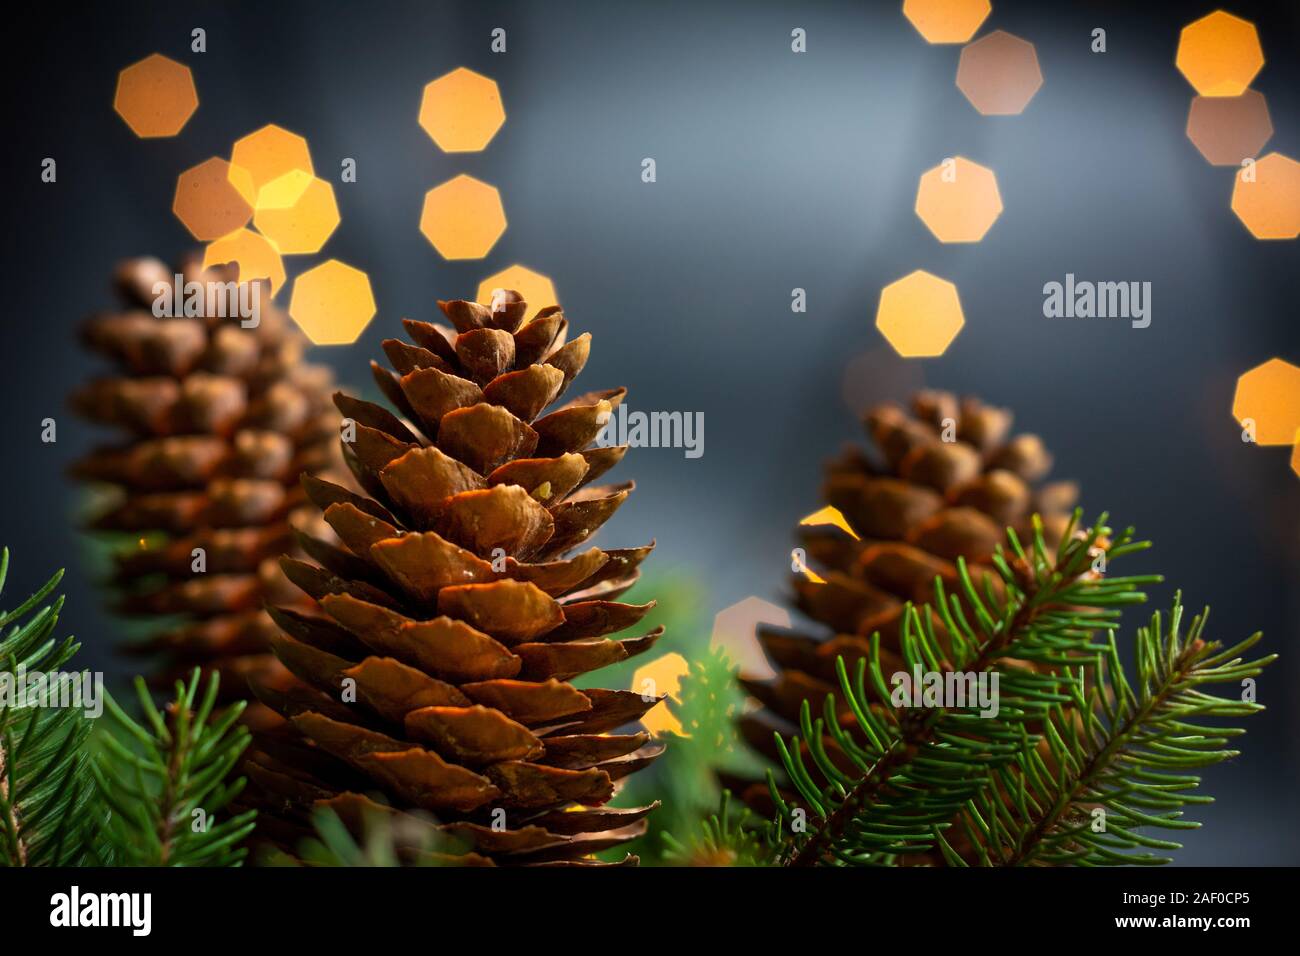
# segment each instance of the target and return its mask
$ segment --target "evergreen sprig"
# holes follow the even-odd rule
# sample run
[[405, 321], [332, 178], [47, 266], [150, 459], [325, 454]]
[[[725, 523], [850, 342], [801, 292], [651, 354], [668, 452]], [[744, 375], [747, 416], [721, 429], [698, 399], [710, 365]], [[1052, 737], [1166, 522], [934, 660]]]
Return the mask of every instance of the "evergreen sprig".
[[[86, 830], [97, 814], [93, 789], [85, 772], [88, 761], [86, 744], [91, 725], [81, 708], [46, 706], [18, 696], [18, 674], [57, 673], [80, 648], [71, 636], [60, 640], [53, 636], [64, 600], [62, 596], [41, 607], [61, 581], [60, 570], [16, 609], [0, 613], [0, 683], [0, 752], [0, 866], [73, 866], [87, 861]], [[0, 550], [0, 592], [8, 576], [9, 550]]]
[[145, 723], [134, 720], [109, 696], [106, 709], [122, 738], [105, 733], [92, 773], [100, 797], [112, 812], [100, 835], [107, 849], [104, 860], [119, 865], [164, 866], [240, 866], [247, 852], [240, 844], [254, 830], [254, 810], [218, 819], [245, 784], [243, 777], [232, 781], [230, 775], [250, 740], [249, 730], [237, 723], [246, 705], [241, 702], [215, 713], [219, 679], [213, 673], [199, 698], [201, 676], [197, 667], [187, 682], [175, 682], [175, 700], [161, 713], [154, 704], [141, 677], [134, 682]]
[[1203, 719], [1243, 717], [1263, 709], [1248, 693], [1236, 699], [1205, 693], [1204, 685], [1252, 682], [1277, 655], [1247, 661], [1241, 656], [1261, 639], [1259, 632], [1229, 648], [1203, 638], [1208, 610], [1193, 618], [1184, 633], [1181, 597], [1177, 597], [1169, 616], [1167, 633], [1159, 612], [1136, 635], [1136, 687], [1125, 673], [1113, 634], [1098, 667], [1100, 678], [1089, 686], [1076, 676], [1069, 702], [1052, 705], [1039, 735], [1022, 734], [1021, 747], [1013, 760], [988, 771], [987, 785], [961, 814], [961, 830], [971, 849], [959, 853], [937, 828], [934, 835], [947, 864], [961, 866], [1164, 864], [1171, 858], [1151, 852], [1177, 850], [1181, 844], [1150, 835], [1149, 830], [1188, 830], [1200, 824], [1183, 818], [1185, 806], [1209, 803], [1213, 798], [1193, 793], [1201, 779], [1187, 771], [1214, 765], [1239, 753], [1226, 747], [1230, 739], [1245, 733], [1242, 728], [1205, 725]]

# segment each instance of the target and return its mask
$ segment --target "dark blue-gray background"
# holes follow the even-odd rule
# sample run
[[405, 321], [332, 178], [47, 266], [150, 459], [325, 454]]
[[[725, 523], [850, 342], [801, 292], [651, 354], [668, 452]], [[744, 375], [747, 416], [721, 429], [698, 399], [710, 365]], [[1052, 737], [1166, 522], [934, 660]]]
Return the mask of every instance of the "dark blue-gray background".
[[[1241, 759], [1206, 774], [1219, 802], [1201, 813], [1207, 828], [1189, 835], [1180, 863], [1297, 863], [1297, 580], [1300, 575], [1300, 484], [1283, 450], [1243, 446], [1229, 413], [1236, 375], [1273, 356], [1299, 361], [1296, 243], [1258, 243], [1228, 210], [1233, 171], [1209, 167], [1183, 134], [1191, 90], [1173, 64], [1179, 28], [1216, 4], [996, 3], [983, 31], [1002, 27], [1036, 43], [1046, 83], [1021, 117], [981, 118], [953, 85], [959, 47], [926, 45], [901, 15], [899, 3], [693, 2], [99, 4], [87, 9], [51, 5], [6, 40], [5, 315], [0, 409], [6, 438], [0, 540], [15, 552], [8, 605], [56, 566], [68, 563], [66, 624], [86, 643], [86, 662], [124, 672], [109, 650], [117, 628], [101, 611], [71, 518], [79, 500], [62, 475], [68, 462], [101, 438], [66, 414], [64, 393], [99, 367], [77, 348], [76, 322], [107, 303], [108, 274], [119, 256], [172, 255], [189, 245], [169, 206], [177, 174], [270, 121], [308, 137], [319, 174], [334, 177], [343, 224], [318, 258], [288, 260], [291, 273], [333, 256], [369, 272], [380, 311], [357, 345], [314, 352], [350, 383], [368, 382], [365, 364], [404, 317], [430, 318], [435, 297], [472, 297], [480, 278], [518, 260], [551, 275], [575, 328], [595, 333], [587, 387], [629, 386], [631, 408], [705, 412], [705, 456], [694, 461], [671, 449], [633, 451], [619, 471], [641, 487], [605, 534], [623, 545], [659, 539], [654, 565], [696, 577], [715, 611], [751, 594], [782, 599], [794, 521], [817, 506], [820, 463], [860, 430], [841, 393], [846, 365], [883, 344], [872, 323], [880, 286], [920, 267], [957, 282], [968, 324], [942, 359], [922, 362], [923, 381], [1014, 407], [1020, 426], [1041, 433], [1056, 455], [1055, 476], [1080, 480], [1086, 506], [1135, 525], [1158, 546], [1138, 562], [1168, 578], [1153, 596], [1163, 605], [1178, 585], [1192, 604], [1213, 604], [1212, 634], [1231, 640], [1262, 628], [1267, 648], [1285, 655], [1260, 685], [1267, 713], [1252, 721]], [[912, 212], [918, 175], [958, 153], [996, 170], [1006, 211], [979, 245], [940, 246]], [[510, 227], [485, 262], [445, 263], [416, 230], [424, 191], [462, 171], [501, 187]], [[498, 80], [509, 119], [484, 153], [442, 154], [415, 123], [423, 84], [461, 64]], [[117, 70], [157, 50], [192, 65], [202, 105], [177, 139], [140, 142], [110, 109]], [[1277, 133], [1267, 149], [1300, 156], [1300, 27], [1294, 2], [1232, 6], [1258, 23], [1268, 63], [1254, 85], [1267, 96]], [[1041, 287], [1065, 276], [1153, 283], [1153, 325], [1144, 331], [1111, 320], [1045, 320]], [[857, 390], [883, 396], [919, 375], [877, 358]], [[39, 421], [52, 415], [61, 423], [57, 446], [39, 443]], [[341, 158], [357, 159], [358, 182], [337, 183]], [[40, 161], [58, 159], [58, 184], [39, 182]], [[507, 29], [508, 53], [489, 52], [490, 30]], [[1092, 28], [1107, 29], [1108, 53], [1089, 52]], [[807, 289], [808, 313], [790, 313], [792, 288]], [[190, 53], [191, 28], [207, 30], [208, 52]], [[807, 53], [790, 52], [792, 28], [807, 30]], [[656, 159], [658, 182], [641, 183], [642, 158]]]

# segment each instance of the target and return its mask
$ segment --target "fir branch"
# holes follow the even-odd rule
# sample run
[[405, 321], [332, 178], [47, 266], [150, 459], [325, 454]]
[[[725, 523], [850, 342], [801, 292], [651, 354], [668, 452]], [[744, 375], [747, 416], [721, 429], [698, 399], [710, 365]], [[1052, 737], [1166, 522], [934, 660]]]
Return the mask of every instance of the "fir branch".
[[175, 682], [176, 698], [163, 715], [154, 704], [141, 677], [135, 683], [145, 725], [133, 719], [109, 696], [106, 708], [122, 739], [110, 734], [101, 735], [102, 748], [91, 768], [99, 795], [112, 812], [100, 834], [110, 859], [124, 865], [179, 866], [240, 866], [247, 851], [240, 845], [253, 830], [254, 810], [216, 819], [244, 787], [244, 778], [229, 779], [249, 741], [249, 731], [236, 723], [246, 706], [241, 702], [214, 715], [219, 679], [213, 673], [199, 699], [200, 673], [196, 667], [188, 682]]
[[[1194, 618], [1183, 634], [1181, 598], [1175, 598], [1166, 635], [1160, 613], [1136, 635], [1136, 690], [1125, 675], [1113, 636], [1098, 671], [1102, 678], [1089, 687], [1077, 680], [1071, 703], [1054, 707], [1040, 739], [1024, 738], [1017, 760], [993, 772], [982, 799], [967, 808], [961, 822], [975, 849], [975, 862], [990, 866], [1047, 865], [1066, 862], [1088, 865], [1163, 864], [1170, 858], [1145, 851], [1178, 849], [1180, 844], [1141, 831], [1191, 829], [1200, 825], [1182, 818], [1186, 805], [1208, 803], [1212, 798], [1187, 793], [1199, 786], [1199, 778], [1183, 771], [1212, 765], [1237, 755], [1226, 743], [1243, 729], [1200, 724], [1201, 719], [1246, 716], [1264, 709], [1252, 700], [1213, 696], [1200, 690], [1207, 683], [1240, 683], [1257, 677], [1276, 655], [1245, 662], [1241, 656], [1262, 637], [1257, 633], [1228, 649], [1203, 637], [1208, 611]], [[954, 866], [968, 863], [939, 833], [945, 861]]]
[[[81, 708], [53, 706], [49, 701], [29, 700], [18, 685], [20, 675], [56, 675], [80, 648], [71, 637], [59, 641], [53, 635], [64, 600], [60, 595], [52, 604], [40, 607], [58, 585], [64, 573], [60, 570], [15, 610], [0, 613], [0, 866], [65, 866], [82, 864], [87, 858], [86, 829], [97, 813], [85, 770], [87, 760], [85, 744], [91, 727]], [[0, 592], [7, 577], [10, 556], [7, 548], [0, 552]]]
[[[829, 862], [884, 864], [899, 854], [923, 852], [934, 848], [937, 832], [987, 785], [987, 770], [1015, 758], [1027, 723], [1044, 719], [1052, 706], [1068, 699], [1069, 678], [1060, 668], [1085, 666], [1103, 647], [1092, 643], [1096, 634], [1117, 628], [1121, 607], [1146, 599], [1137, 587], [1160, 580], [1158, 576], [1101, 577], [1092, 567], [1099, 554], [1109, 561], [1150, 546], [1133, 540], [1131, 528], [1112, 540], [1104, 516], [1086, 532], [1075, 534], [1077, 511], [1057, 556], [1053, 560], [1036, 517], [1028, 551], [1011, 531], [1007, 550], [999, 548], [992, 562], [1004, 592], [1001, 598], [988, 580], [981, 594], [963, 561], [958, 561], [959, 594], [948, 595], [939, 580], [933, 608], [906, 610], [900, 648], [907, 667], [979, 673], [996, 669], [1001, 681], [999, 717], [988, 721], [969, 711], [891, 706], [880, 656], [879, 634], [873, 637], [871, 660], [859, 660], [852, 680], [842, 658], [837, 663], [840, 692], [861, 734], [857, 740], [842, 728], [834, 694], [827, 697], [823, 717], [813, 721], [807, 700], [801, 710], [800, 735], [777, 743], [786, 772], [814, 818], [801, 834], [802, 810], [787, 805], [770, 773], [768, 782], [782, 819], [791, 831], [785, 854], [786, 865], [805, 866]], [[825, 733], [857, 771], [850, 774], [826, 752]], [[940, 640], [936, 619], [951, 649]], [[803, 758], [806, 745], [813, 768]], [[826, 783], [813, 779], [814, 768]]]
[[739, 816], [733, 813], [731, 805], [731, 792], [723, 789], [718, 810], [700, 823], [700, 832], [687, 845], [666, 831], [662, 836], [667, 849], [665, 857], [670, 864], [690, 866], [767, 866], [776, 862], [780, 844], [775, 822], [762, 825], [747, 808], [742, 807]]

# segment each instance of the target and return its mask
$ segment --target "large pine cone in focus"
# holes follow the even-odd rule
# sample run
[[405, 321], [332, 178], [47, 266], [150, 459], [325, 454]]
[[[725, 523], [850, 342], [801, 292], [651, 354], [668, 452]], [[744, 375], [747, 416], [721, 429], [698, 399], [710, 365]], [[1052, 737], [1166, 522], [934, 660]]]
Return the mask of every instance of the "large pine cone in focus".
[[454, 327], [405, 320], [412, 343], [390, 338], [383, 346], [394, 371], [371, 363], [378, 385], [402, 418], [375, 404], [336, 394], [344, 418], [343, 455], [366, 494], [360, 495], [326, 481], [305, 479], [305, 488], [344, 547], [308, 540], [305, 547], [316, 564], [286, 558], [284, 570], [324, 613], [308, 616], [286, 608], [273, 611], [285, 633], [274, 640], [275, 653], [298, 680], [254, 686], [263, 701], [286, 718], [281, 726], [260, 735], [247, 768], [264, 838], [291, 852], [308, 830], [311, 809], [328, 805], [356, 829], [367, 814], [385, 814], [438, 839], [438, 857], [452, 862], [594, 865], [587, 855], [642, 835], [650, 808], [605, 809], [617, 781], [653, 761], [663, 750], [644, 732], [614, 733], [658, 702], [629, 691], [575, 688], [570, 679], [648, 650], [663, 630], [615, 640], [611, 636], [635, 625], [652, 606], [619, 603], [651, 547], [577, 550], [622, 504], [633, 484], [590, 486], [621, 460], [627, 448], [592, 444], [626, 390], [585, 393], [548, 413], [588, 360], [589, 334], [565, 343], [566, 321], [558, 307], [545, 308], [525, 324], [526, 304], [514, 293], [500, 292], [491, 309], [467, 300], [438, 303]]
[[[247, 675], [261, 667], [277, 667], [267, 642], [276, 629], [264, 607], [265, 601], [293, 593], [278, 566], [278, 556], [294, 546], [290, 517], [305, 502], [298, 477], [338, 461], [332, 447], [340, 418], [329, 402], [333, 376], [327, 368], [303, 362], [305, 339], [266, 294], [261, 296], [259, 325], [243, 329], [237, 316], [156, 317], [152, 310], [156, 282], [170, 289], [178, 272], [189, 282], [234, 282], [233, 268], [203, 269], [195, 256], [173, 271], [154, 258], [121, 262], [114, 278], [122, 309], [93, 317], [83, 328], [83, 343], [113, 363], [113, 371], [75, 391], [70, 402], [79, 415], [127, 434], [119, 444], [98, 448], [72, 467], [76, 478], [112, 486], [111, 502], [91, 521], [93, 530], [117, 533], [131, 542], [115, 553], [113, 577], [117, 610], [125, 615], [177, 619], [129, 650], [160, 656], [163, 664], [157, 679], [167, 683], [196, 665], [220, 672], [225, 697], [244, 695]], [[206, 570], [195, 572], [195, 548], [201, 548]]]
[[[1072, 483], [1041, 484], [1053, 461], [1035, 434], [1010, 436], [1011, 412], [935, 390], [916, 393], [911, 412], [891, 403], [870, 409], [864, 420], [873, 448], [851, 447], [826, 467], [822, 498], [840, 512], [859, 539], [829, 525], [799, 526], [798, 536], [812, 574], [795, 573], [793, 583], [797, 608], [826, 628], [820, 635], [760, 626], [758, 638], [777, 674], [771, 681], [742, 678], [741, 683], [764, 706], [740, 720], [746, 742], [780, 766], [772, 732], [796, 733], [801, 703], [807, 698], [817, 717], [827, 694], [838, 691], [835, 660], [842, 655], [851, 672], [859, 658], [869, 656], [871, 634], [880, 632], [883, 659], [906, 670], [897, 653], [903, 612], [908, 602], [919, 605], [933, 602], [937, 576], [950, 594], [958, 593], [957, 558], [965, 558], [975, 583], [994, 573], [988, 562], [1009, 528], [1028, 533], [1033, 513], [1042, 515], [1049, 547], [1058, 544], [1078, 494]], [[769, 818], [774, 809], [766, 782], [723, 778], [757, 812]], [[839, 749], [829, 737], [823, 739], [831, 755]], [[798, 795], [791, 789], [787, 797], [797, 805]], [[844, 725], [853, 726], [846, 710]]]

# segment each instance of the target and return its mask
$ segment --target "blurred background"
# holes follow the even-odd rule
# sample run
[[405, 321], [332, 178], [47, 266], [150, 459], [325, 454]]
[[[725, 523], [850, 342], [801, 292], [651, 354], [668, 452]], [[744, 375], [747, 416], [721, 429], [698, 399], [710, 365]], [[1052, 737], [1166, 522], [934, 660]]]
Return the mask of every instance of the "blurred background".
[[[1180, 587], [1191, 605], [1212, 604], [1211, 633], [1231, 641], [1258, 629], [1282, 660], [1264, 676], [1242, 757], [1205, 775], [1214, 803], [1178, 858], [1181, 864], [1300, 864], [1300, 833], [1292, 824], [1300, 773], [1297, 630], [1300, 608], [1300, 478], [1288, 466], [1289, 449], [1245, 445], [1231, 413], [1236, 377], [1273, 356], [1300, 362], [1296, 242], [1258, 242], [1229, 209], [1233, 170], [1210, 166], [1184, 134], [1192, 89], [1173, 64], [1180, 30], [1215, 5], [996, 2], [980, 33], [1002, 28], [1035, 44], [1045, 82], [1021, 116], [981, 117], [954, 84], [960, 46], [927, 46], [894, 2], [493, 2], [45, 5], [7, 53], [5, 273], [9, 287], [0, 408], [7, 438], [0, 539], [15, 555], [7, 604], [67, 564], [65, 626], [85, 643], [83, 663], [121, 676], [138, 665], [112, 654], [121, 626], [103, 612], [86, 548], [73, 523], [83, 500], [63, 475], [69, 462], [106, 437], [67, 413], [66, 391], [103, 368], [76, 345], [76, 324], [110, 303], [112, 265], [129, 255], [172, 257], [196, 245], [170, 211], [177, 175], [269, 122], [307, 137], [319, 175], [332, 178], [343, 222], [320, 255], [288, 259], [290, 274], [335, 257], [368, 273], [379, 311], [354, 345], [312, 349], [345, 383], [369, 386], [367, 363], [404, 318], [433, 319], [435, 298], [473, 297], [481, 279], [517, 262], [550, 276], [574, 329], [595, 335], [586, 388], [628, 386], [631, 409], [704, 412], [704, 456], [688, 460], [680, 449], [634, 449], [615, 475], [640, 486], [601, 541], [624, 547], [659, 540], [649, 571], [694, 581], [700, 605], [683, 626], [703, 649], [715, 614], [749, 597], [785, 601], [794, 523], [818, 507], [821, 462], [861, 436], [860, 411], [926, 384], [1013, 408], [1019, 428], [1040, 433], [1056, 457], [1052, 477], [1079, 481], [1088, 512], [1106, 510], [1157, 544], [1129, 568], [1165, 574], [1152, 603], [1165, 606]], [[898, 360], [873, 324], [880, 288], [919, 267], [957, 283], [967, 324], [941, 359]], [[957, 154], [995, 170], [1005, 210], [981, 243], [941, 245], [913, 212], [919, 175]], [[485, 260], [446, 262], [418, 231], [423, 193], [463, 171], [499, 187], [510, 225]], [[460, 65], [497, 80], [508, 119], [482, 153], [442, 153], [416, 123], [423, 85]], [[111, 109], [117, 71], [156, 51], [191, 66], [201, 105], [178, 137], [141, 141]], [[1232, 4], [1258, 27], [1267, 63], [1252, 85], [1266, 97], [1276, 131], [1265, 150], [1300, 156], [1300, 14], [1294, 2]], [[1152, 322], [1044, 319], [1042, 286], [1070, 272], [1082, 279], [1151, 282]], [[58, 418], [58, 444], [40, 443], [40, 421]], [[39, 181], [42, 158], [58, 158], [58, 183]], [[356, 159], [357, 182], [337, 181], [343, 158]], [[491, 53], [491, 30], [507, 30], [507, 53]], [[807, 53], [791, 53], [792, 29], [806, 30]], [[207, 52], [190, 51], [193, 28], [207, 30]], [[793, 288], [806, 289], [807, 312], [791, 313]], [[1091, 52], [1094, 28], [1106, 29], [1106, 53]], [[655, 159], [657, 182], [641, 181], [644, 158]]]

